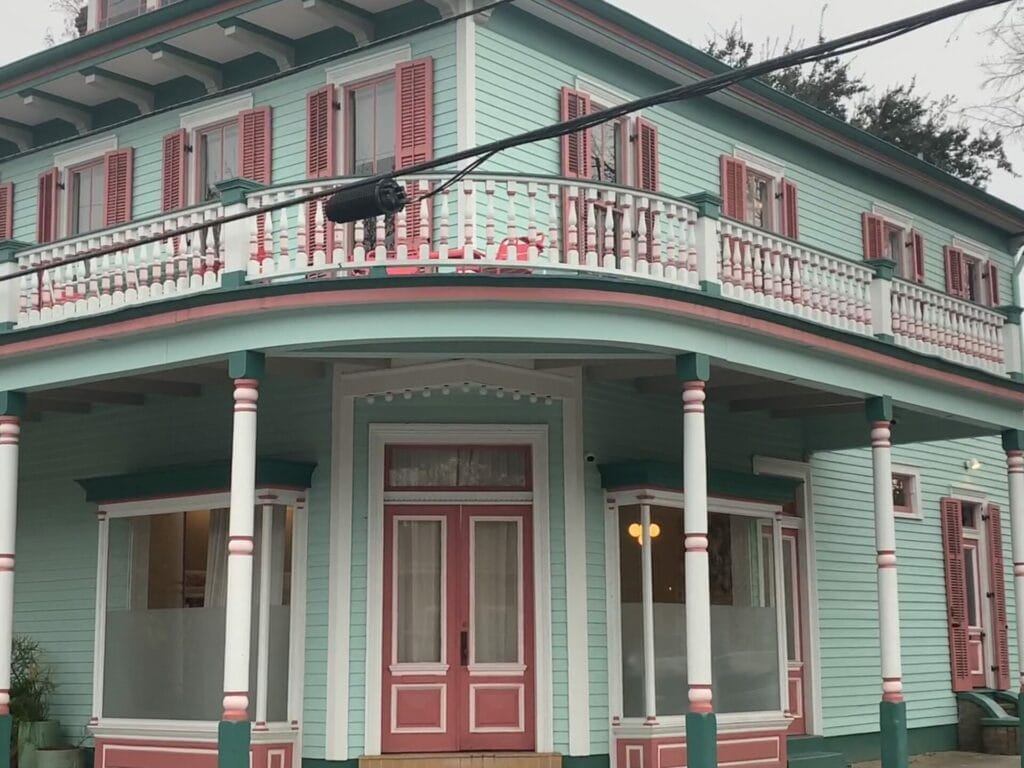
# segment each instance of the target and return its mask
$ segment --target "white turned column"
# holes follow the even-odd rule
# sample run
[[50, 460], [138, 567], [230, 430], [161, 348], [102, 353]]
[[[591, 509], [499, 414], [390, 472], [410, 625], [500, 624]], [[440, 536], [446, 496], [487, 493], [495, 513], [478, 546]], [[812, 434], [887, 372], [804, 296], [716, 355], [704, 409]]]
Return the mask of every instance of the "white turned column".
[[273, 538], [273, 506], [265, 502], [261, 508], [260, 577], [259, 576], [257, 647], [256, 719], [255, 728], [261, 730], [267, 730], [268, 682], [269, 668], [270, 614]]
[[650, 533], [650, 504], [644, 500], [641, 505], [642, 578], [643, 639], [644, 697], [645, 725], [653, 725], [657, 723], [656, 708], [655, 657], [653, 595], [652, 540]]
[[689, 381], [684, 384], [683, 398], [683, 471], [684, 493], [686, 652], [689, 706], [692, 713], [708, 713], [713, 711], [712, 688], [712, 661], [708, 541], [707, 468], [705, 422], [705, 383], [701, 381]]
[[92, 709], [90, 725], [98, 725], [102, 716], [104, 684], [105, 639], [107, 600], [109, 541], [109, 517], [106, 511], [100, 509], [97, 513], [98, 535], [94, 634], [95, 638], [92, 698]]
[[253, 570], [256, 439], [258, 381], [254, 379], [235, 379], [232, 451], [225, 640], [223, 718], [228, 721], [241, 721], [248, 719], [250, 649]]
[[892, 494], [891, 421], [872, 421], [871, 432], [874, 490], [875, 530], [876, 543], [882, 688], [884, 701], [898, 703], [903, 701], [902, 675], [895, 528]]
[[0, 644], [6, 659], [0, 666], [0, 715], [9, 715], [11, 675], [10, 663], [13, 635], [15, 542], [16, 527], [20, 418], [13, 415], [1, 415], [0, 420]]
[[1004, 446], [1011, 442], [1017, 444], [1007, 448], [1007, 464], [1013, 562], [1015, 613], [1017, 636], [1018, 668], [1020, 672], [1020, 691], [1024, 692], [1024, 575], [1024, 439], [1019, 432], [1009, 432], [1004, 434]]

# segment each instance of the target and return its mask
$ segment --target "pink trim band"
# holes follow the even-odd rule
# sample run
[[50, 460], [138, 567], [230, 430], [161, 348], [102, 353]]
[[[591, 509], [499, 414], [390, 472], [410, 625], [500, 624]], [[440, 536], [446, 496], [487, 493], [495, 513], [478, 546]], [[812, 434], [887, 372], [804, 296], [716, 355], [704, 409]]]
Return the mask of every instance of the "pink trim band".
[[877, 555], [877, 565], [879, 569], [890, 568], [896, 568], [897, 562], [896, 552], [893, 550], [878, 550]]
[[872, 423], [871, 432], [872, 447], [877, 448], [891, 448], [891, 423], [887, 421], [877, 421]]
[[647, 716], [644, 721], [644, 726], [657, 726], [658, 722], [657, 718], [653, 716]]
[[248, 556], [252, 556], [254, 551], [254, 536], [230, 536], [228, 542], [228, 547], [229, 555]]
[[259, 381], [255, 379], [235, 379], [234, 399], [235, 403], [234, 408], [234, 412], [256, 412], [259, 395]]
[[1024, 451], [1019, 451], [1015, 450], [1007, 452], [1007, 467], [1008, 473], [1015, 474], [1024, 474]]
[[712, 687], [709, 685], [703, 685], [695, 684], [689, 686], [688, 697], [690, 704], [690, 711], [696, 713], [708, 713], [713, 712], [713, 700]]
[[686, 534], [684, 545], [686, 552], [701, 553], [706, 553], [709, 548], [709, 540], [707, 534], [700, 533], [694, 534]]
[[0, 445], [18, 445], [20, 432], [20, 421], [19, 417], [13, 416], [0, 416]]
[[243, 721], [248, 718], [247, 712], [248, 702], [248, 692], [225, 692], [223, 700], [223, 720], [232, 722]]
[[684, 413], [699, 413], [703, 414], [705, 410], [704, 404], [706, 400], [705, 383], [700, 381], [685, 382], [682, 397]]

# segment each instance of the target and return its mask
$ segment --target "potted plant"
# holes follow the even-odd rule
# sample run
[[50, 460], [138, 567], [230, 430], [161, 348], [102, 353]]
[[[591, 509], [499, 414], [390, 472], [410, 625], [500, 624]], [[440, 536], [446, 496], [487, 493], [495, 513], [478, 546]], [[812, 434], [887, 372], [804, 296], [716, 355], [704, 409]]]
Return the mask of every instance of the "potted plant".
[[49, 668], [43, 665], [39, 644], [27, 637], [19, 636], [14, 638], [12, 645], [10, 711], [12, 718], [12, 730], [15, 735], [13, 761], [21, 768], [37, 768], [37, 756], [39, 748], [54, 747], [59, 743], [59, 723], [49, 720], [49, 698], [55, 689]]

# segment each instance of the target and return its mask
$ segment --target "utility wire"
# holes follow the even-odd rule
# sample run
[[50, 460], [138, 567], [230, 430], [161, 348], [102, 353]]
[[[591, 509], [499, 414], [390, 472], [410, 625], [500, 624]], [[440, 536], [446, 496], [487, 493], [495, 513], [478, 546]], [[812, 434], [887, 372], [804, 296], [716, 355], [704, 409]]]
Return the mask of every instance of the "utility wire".
[[343, 185], [182, 228], [77, 255], [73, 257], [0, 277], [0, 282], [21, 277], [27, 274], [83, 261], [207, 229], [214, 225], [230, 223], [257, 215], [328, 198], [340, 192], [363, 188], [371, 189], [381, 182], [418, 174], [466, 160], [478, 159], [445, 183], [449, 187], [487, 159], [507, 149], [572, 134], [646, 108], [708, 95], [744, 81], [776, 71], [858, 51], [901, 36], [952, 17], [977, 10], [1004, 4], [1012, 0], [961, 0], [954, 3], [785, 54], [706, 78], [695, 83], [675, 87], [610, 108], [419, 163], [396, 171], [380, 174]]

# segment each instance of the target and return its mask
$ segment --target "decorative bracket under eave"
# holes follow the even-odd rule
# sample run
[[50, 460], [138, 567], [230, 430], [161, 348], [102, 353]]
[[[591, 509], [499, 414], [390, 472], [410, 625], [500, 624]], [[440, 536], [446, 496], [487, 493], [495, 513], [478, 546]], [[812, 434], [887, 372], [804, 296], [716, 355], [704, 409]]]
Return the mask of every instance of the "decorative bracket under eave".
[[316, 16], [327, 23], [345, 30], [352, 34], [358, 45], [365, 45], [374, 39], [376, 33], [373, 21], [368, 17], [351, 10], [345, 9], [326, 0], [301, 0], [302, 8]]
[[221, 89], [223, 84], [223, 78], [220, 68], [213, 62], [161, 43], [147, 48], [151, 55], [152, 61], [164, 67], [167, 71], [175, 76], [189, 76], [201, 82], [208, 93], [213, 93]]
[[74, 102], [33, 89], [29, 89], [19, 93], [24, 106], [34, 110], [40, 118], [40, 122], [54, 118], [63, 120], [71, 124], [80, 135], [90, 131], [92, 120], [87, 108]]
[[122, 99], [134, 104], [142, 115], [152, 112], [154, 108], [155, 98], [153, 90], [144, 84], [134, 79], [115, 74], [96, 68], [90, 68], [80, 71], [86, 87], [110, 99]]
[[232, 18], [219, 21], [218, 25], [222, 27], [225, 38], [264, 54], [274, 60], [280, 72], [284, 72], [293, 68], [295, 63], [295, 50], [293, 45], [285, 38], [261, 27], [237, 18]]

